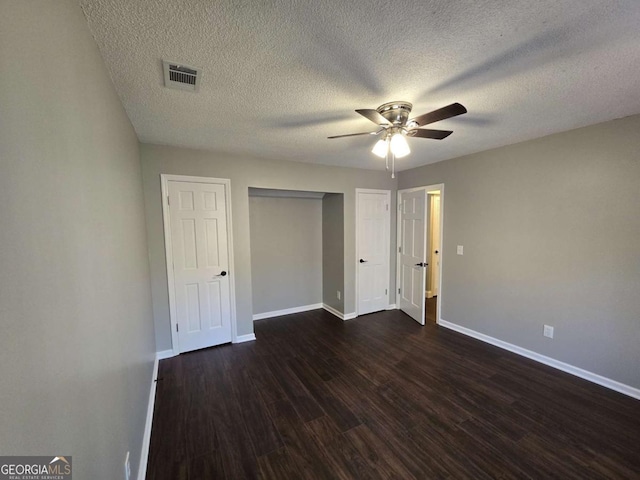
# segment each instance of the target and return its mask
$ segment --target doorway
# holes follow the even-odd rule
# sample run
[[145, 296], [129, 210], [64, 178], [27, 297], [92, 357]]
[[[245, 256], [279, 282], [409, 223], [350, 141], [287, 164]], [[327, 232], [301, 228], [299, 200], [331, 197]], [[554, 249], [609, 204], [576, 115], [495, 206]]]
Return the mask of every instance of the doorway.
[[[322, 192], [272, 189], [248, 187], [249, 201], [250, 249], [253, 321], [322, 308], [323, 294], [323, 232], [325, 228], [323, 224], [323, 200], [326, 194]], [[342, 290], [341, 284], [338, 289]]]
[[437, 323], [438, 315], [437, 317], [438, 294], [440, 282], [440, 257], [441, 253], [440, 236], [441, 198], [441, 193], [439, 189], [427, 190], [427, 208], [429, 212], [427, 229], [426, 234], [428, 236], [427, 245], [428, 249], [427, 253], [426, 286], [425, 296], [426, 298], [426, 322]]

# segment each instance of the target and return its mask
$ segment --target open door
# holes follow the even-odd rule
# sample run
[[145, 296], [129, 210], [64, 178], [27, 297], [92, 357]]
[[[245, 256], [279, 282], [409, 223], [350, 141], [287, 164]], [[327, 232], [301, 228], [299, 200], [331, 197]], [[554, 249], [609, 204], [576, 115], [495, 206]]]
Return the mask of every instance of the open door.
[[400, 258], [399, 287], [399, 308], [418, 322], [423, 325], [425, 324], [425, 301], [427, 240], [428, 236], [427, 201], [427, 188], [422, 188], [399, 193], [399, 254]]

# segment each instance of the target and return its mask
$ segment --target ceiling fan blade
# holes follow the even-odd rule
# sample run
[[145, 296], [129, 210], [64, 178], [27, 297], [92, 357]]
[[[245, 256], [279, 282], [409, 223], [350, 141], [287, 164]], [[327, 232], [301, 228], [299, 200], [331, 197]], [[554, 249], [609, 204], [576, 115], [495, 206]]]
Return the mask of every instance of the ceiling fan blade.
[[332, 139], [339, 138], [355, 136], [364, 135], [374, 135], [378, 133], [379, 132], [365, 132], [361, 133], [357, 133], [340, 135], [327, 137], [328, 139]]
[[458, 103], [454, 103], [452, 104], [431, 112], [412, 119], [407, 123], [414, 122], [421, 126], [436, 122], [466, 113], [467, 113], [467, 109], [462, 105]]
[[388, 125], [391, 123], [387, 119], [382, 116], [377, 110], [371, 109], [357, 109], [356, 112], [373, 122], [379, 125]]
[[453, 133], [453, 131], [440, 130], [426, 129], [414, 129], [408, 131], [408, 136], [441, 140], [447, 137]]

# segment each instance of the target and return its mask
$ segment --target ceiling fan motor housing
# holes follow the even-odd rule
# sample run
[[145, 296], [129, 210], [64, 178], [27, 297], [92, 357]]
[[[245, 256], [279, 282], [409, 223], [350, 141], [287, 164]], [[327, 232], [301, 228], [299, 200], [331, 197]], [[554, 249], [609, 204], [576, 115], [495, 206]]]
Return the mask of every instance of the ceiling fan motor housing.
[[391, 123], [395, 125], [405, 125], [412, 109], [412, 104], [408, 102], [397, 101], [383, 104], [376, 109], [376, 111]]

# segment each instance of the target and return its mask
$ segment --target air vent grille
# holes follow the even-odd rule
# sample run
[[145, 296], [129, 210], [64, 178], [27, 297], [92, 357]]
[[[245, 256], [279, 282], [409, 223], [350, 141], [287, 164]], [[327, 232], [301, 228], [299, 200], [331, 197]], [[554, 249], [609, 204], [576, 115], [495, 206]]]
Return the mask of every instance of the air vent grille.
[[166, 87], [176, 89], [197, 92], [199, 87], [201, 73], [199, 69], [183, 65], [176, 62], [171, 62], [163, 61], [164, 82]]

